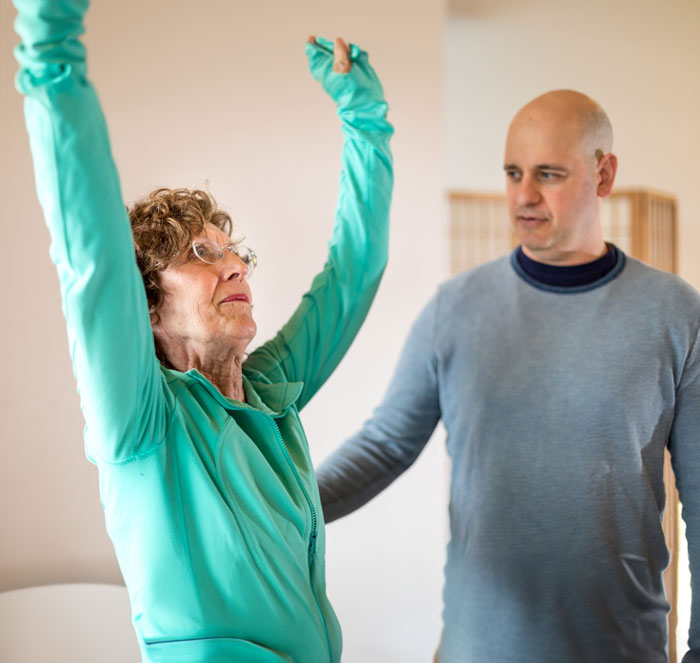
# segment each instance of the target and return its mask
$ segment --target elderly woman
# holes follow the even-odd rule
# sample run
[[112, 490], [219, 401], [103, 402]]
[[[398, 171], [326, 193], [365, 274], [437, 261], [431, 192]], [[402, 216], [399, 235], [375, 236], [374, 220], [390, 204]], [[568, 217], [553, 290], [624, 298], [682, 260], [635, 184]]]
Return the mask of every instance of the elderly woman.
[[319, 39], [306, 45], [311, 71], [336, 102], [344, 135], [341, 188], [328, 260], [292, 316], [275, 337], [247, 356], [246, 349], [256, 333], [248, 276], [256, 265], [254, 252], [229, 239], [230, 219], [201, 191], [161, 189], [134, 206], [127, 218], [100, 108], [86, 74], [84, 50], [79, 41], [86, 0], [16, 0], [20, 36], [18, 88], [26, 95], [25, 111], [35, 165], [38, 193], [52, 237], [51, 257], [57, 265], [73, 363], [87, 425], [85, 435], [88, 457], [98, 465], [106, 523], [130, 594], [134, 622], [144, 661], [279, 663], [315, 663], [340, 661], [341, 632], [325, 591], [323, 522], [315, 478], [299, 413], [340, 361], [364, 319], [385, 265], [392, 170], [388, 144], [391, 133], [381, 88], [364, 52], [337, 42], [335, 72], [331, 43]]

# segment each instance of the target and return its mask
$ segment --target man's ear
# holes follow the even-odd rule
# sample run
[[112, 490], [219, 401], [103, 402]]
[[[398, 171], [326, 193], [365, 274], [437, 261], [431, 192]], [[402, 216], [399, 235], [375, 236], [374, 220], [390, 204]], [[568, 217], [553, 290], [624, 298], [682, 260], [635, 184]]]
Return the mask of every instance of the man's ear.
[[602, 198], [606, 197], [611, 193], [613, 186], [617, 170], [617, 158], [613, 153], [608, 153], [600, 158], [597, 167], [598, 184], [597, 187], [597, 195]]

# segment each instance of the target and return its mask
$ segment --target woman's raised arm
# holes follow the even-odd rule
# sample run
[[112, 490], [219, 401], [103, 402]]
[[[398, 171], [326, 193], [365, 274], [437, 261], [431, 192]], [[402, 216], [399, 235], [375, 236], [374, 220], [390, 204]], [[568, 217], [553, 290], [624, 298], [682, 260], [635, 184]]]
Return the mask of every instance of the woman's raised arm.
[[165, 429], [165, 404], [159, 367], [155, 354], [144, 288], [135, 260], [129, 221], [122, 199], [117, 171], [112, 157], [105, 122], [95, 93], [86, 76], [85, 48], [79, 41], [88, 0], [13, 0], [18, 11], [15, 27], [22, 40], [15, 52], [20, 66], [16, 87], [25, 95], [25, 116], [31, 144], [38, 195], [51, 236], [51, 257], [57, 267], [73, 365], [78, 382], [86, 425], [87, 454], [94, 460], [121, 461], [145, 452], [162, 441]]
[[247, 370], [261, 373], [272, 382], [281, 379], [304, 382], [297, 404], [300, 410], [331, 374], [346, 352], [364, 320], [375, 294], [387, 261], [390, 201], [393, 187], [393, 164], [388, 145], [394, 130], [386, 118], [387, 106], [381, 84], [369, 62], [367, 54], [354, 45], [350, 47], [351, 70], [344, 74], [342, 65], [334, 68], [333, 43], [318, 38], [306, 46], [310, 70], [336, 104], [344, 136], [339, 189], [334, 226], [325, 267], [315, 278], [296, 311], [275, 337], [252, 353], [246, 365]]

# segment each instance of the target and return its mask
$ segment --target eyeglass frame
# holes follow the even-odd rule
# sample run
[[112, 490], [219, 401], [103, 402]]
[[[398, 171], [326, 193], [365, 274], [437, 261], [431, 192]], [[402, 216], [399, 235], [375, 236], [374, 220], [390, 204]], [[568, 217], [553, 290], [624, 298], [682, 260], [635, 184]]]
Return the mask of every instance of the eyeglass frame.
[[[225, 255], [224, 251], [228, 251], [239, 259], [247, 268], [247, 272], [245, 278], [249, 277], [255, 269], [257, 265], [257, 255], [255, 251], [249, 247], [239, 244], [232, 243], [222, 246], [210, 238], [200, 238], [192, 241], [191, 247], [196, 258], [207, 264], [216, 264], [222, 261]], [[196, 245], [199, 243], [208, 243], [217, 249], [217, 258], [213, 261], [205, 260], [199, 253]], [[244, 249], [251, 255], [251, 262], [246, 262], [242, 256], [238, 254], [239, 248]]]

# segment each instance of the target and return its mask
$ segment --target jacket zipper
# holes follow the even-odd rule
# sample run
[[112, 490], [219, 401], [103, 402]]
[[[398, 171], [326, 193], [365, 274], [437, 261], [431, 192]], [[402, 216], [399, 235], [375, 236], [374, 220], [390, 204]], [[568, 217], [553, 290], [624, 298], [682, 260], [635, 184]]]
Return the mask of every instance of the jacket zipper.
[[269, 420], [273, 427], [276, 437], [281, 448], [308, 505], [310, 510], [312, 521], [312, 526], [308, 549], [308, 560], [310, 584], [311, 590], [323, 623], [329, 657], [329, 662], [332, 663], [332, 650], [328, 630], [313, 582], [313, 565], [316, 545], [318, 521], [316, 511], [310, 496], [307, 491], [282, 436], [278, 425], [274, 418], [248, 405], [242, 405], [240, 406], [234, 406], [235, 409], [251, 411]]

